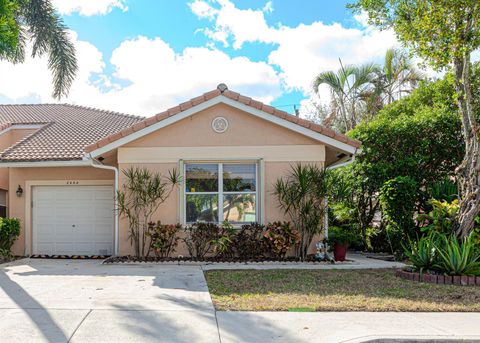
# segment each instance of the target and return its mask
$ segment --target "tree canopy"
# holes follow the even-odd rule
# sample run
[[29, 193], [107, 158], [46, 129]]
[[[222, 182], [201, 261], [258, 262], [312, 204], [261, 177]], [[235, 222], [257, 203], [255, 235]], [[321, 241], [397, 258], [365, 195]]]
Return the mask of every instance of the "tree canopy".
[[479, 176], [480, 164], [480, 129], [475, 111], [471, 85], [470, 57], [472, 52], [480, 47], [480, 2], [475, 0], [359, 0], [351, 6], [356, 11], [366, 11], [370, 23], [375, 25], [382, 29], [393, 28], [400, 42], [413, 53], [422, 58], [435, 69], [441, 69], [452, 65], [455, 84], [456, 98], [461, 115], [465, 148], [465, 154], [462, 162], [458, 165], [456, 174], [459, 181], [460, 196], [460, 209], [456, 229], [457, 235], [466, 236], [473, 230], [476, 218], [480, 212], [480, 180]]
[[0, 0], [0, 59], [4, 59], [13, 63], [22, 63], [25, 59], [27, 41], [32, 40], [32, 58], [48, 54], [48, 66], [53, 75], [53, 97], [58, 99], [67, 95], [78, 68], [74, 45], [70, 40], [66, 27], [49, 0]]

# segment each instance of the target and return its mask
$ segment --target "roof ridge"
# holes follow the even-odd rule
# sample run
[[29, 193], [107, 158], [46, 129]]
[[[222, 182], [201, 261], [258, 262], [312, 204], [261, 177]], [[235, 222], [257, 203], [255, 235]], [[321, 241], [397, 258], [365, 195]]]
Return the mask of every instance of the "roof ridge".
[[107, 110], [106, 110], [93, 107], [74, 104], [64, 103], [59, 104], [60, 105], [76, 108], [96, 111], [104, 113], [109, 114], [120, 116], [130, 118], [145, 120], [146, 118], [147, 117], [123, 113], [117, 111]]
[[1, 159], [12, 150], [16, 148], [27, 141], [28, 140], [42, 131], [47, 127], [53, 124], [55, 122], [49, 122], [44, 124], [41, 128], [24, 137], [17, 142], [0, 152], [0, 159]]

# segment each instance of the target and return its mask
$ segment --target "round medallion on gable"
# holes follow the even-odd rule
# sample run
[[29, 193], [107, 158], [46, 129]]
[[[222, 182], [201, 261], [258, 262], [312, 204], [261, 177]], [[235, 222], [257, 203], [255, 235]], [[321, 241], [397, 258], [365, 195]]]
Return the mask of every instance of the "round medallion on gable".
[[228, 128], [228, 121], [226, 118], [222, 117], [217, 117], [213, 119], [212, 124], [212, 128], [215, 132], [220, 133], [224, 133]]

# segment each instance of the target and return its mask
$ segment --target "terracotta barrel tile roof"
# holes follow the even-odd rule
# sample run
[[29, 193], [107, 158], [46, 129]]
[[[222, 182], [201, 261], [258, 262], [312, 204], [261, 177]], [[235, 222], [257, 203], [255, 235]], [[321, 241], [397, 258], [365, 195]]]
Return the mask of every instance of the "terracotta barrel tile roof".
[[6, 125], [19, 124], [44, 124], [43, 127], [0, 153], [0, 161], [5, 162], [24, 161], [75, 160], [82, 159], [85, 153], [85, 147], [144, 120], [143, 117], [133, 116], [81, 106], [62, 104], [38, 104], [36, 105], [0, 105], [0, 130], [5, 129]]

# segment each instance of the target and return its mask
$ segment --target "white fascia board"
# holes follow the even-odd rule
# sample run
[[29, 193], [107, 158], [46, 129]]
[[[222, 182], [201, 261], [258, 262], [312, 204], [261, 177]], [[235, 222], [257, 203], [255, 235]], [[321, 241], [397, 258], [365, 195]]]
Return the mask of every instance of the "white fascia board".
[[0, 168], [18, 168], [39, 167], [71, 167], [86, 166], [90, 166], [91, 162], [87, 160], [73, 160], [69, 161], [43, 161], [21, 162], [0, 162]]
[[103, 154], [158, 130], [188, 117], [217, 104], [222, 103], [238, 109], [250, 114], [288, 129], [306, 136], [350, 154], [354, 154], [357, 149], [352, 146], [289, 121], [275, 116], [221, 95], [165, 119], [159, 122], [131, 134], [90, 152], [90, 155], [95, 158]]

